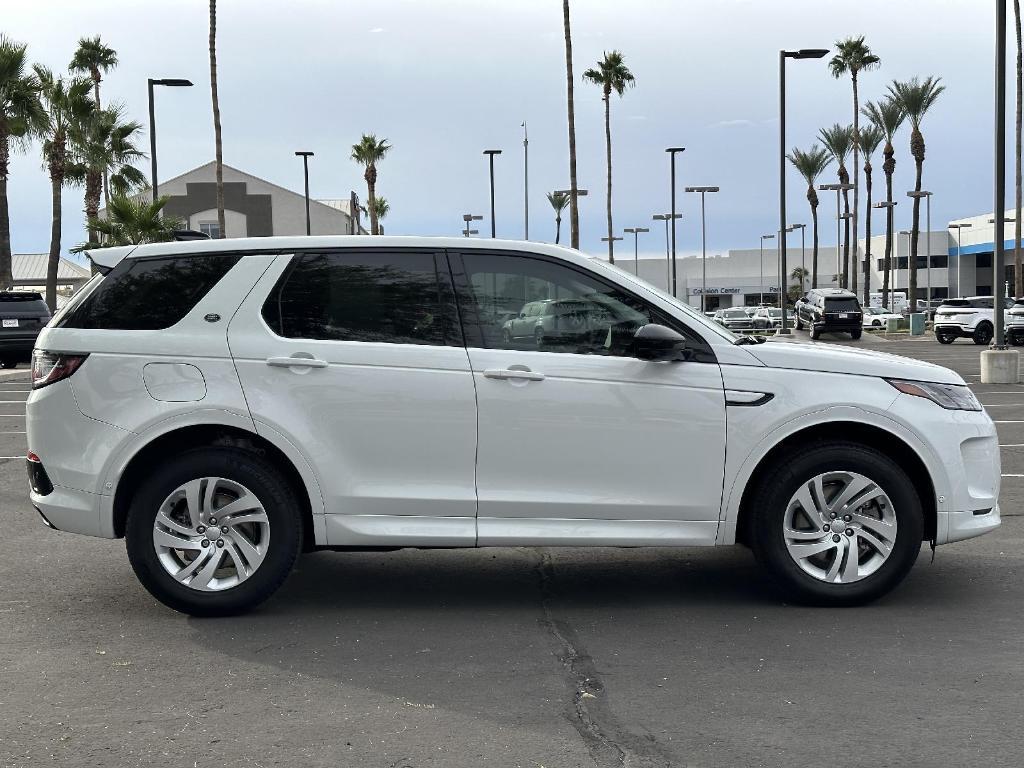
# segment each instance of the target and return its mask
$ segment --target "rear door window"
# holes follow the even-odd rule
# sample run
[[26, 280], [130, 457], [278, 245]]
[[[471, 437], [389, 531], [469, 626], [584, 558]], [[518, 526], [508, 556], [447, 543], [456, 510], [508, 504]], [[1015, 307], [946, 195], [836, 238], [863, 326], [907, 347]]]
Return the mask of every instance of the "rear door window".
[[82, 301], [58, 318], [56, 326], [71, 328], [125, 330], [159, 330], [169, 328], [187, 315], [198, 303], [241, 258], [241, 254], [205, 254], [201, 255], [123, 259]]
[[852, 297], [827, 297], [825, 300], [825, 312], [860, 312], [860, 307], [857, 299]]

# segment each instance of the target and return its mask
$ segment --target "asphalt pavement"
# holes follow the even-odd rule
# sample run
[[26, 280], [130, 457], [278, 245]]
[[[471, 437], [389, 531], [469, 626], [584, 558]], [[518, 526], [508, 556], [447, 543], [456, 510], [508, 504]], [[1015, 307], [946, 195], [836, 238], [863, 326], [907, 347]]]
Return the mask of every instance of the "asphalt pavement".
[[779, 601], [744, 549], [504, 549], [307, 554], [277, 596], [253, 614], [229, 619], [190, 619], [158, 605], [137, 583], [121, 543], [48, 531], [28, 505], [24, 472], [26, 371], [0, 372], [0, 767], [19, 766], [284, 766], [412, 768], [631, 766], [1019, 766], [1024, 710], [1024, 524], [1021, 491], [1024, 486], [1024, 386], [980, 386], [978, 347], [962, 340], [947, 348], [929, 340], [888, 341], [872, 338], [855, 344], [939, 362], [963, 374], [996, 420], [1002, 444], [1004, 524], [991, 536], [939, 548], [933, 564], [927, 546], [904, 586], [871, 607], [840, 610], [799, 608]]

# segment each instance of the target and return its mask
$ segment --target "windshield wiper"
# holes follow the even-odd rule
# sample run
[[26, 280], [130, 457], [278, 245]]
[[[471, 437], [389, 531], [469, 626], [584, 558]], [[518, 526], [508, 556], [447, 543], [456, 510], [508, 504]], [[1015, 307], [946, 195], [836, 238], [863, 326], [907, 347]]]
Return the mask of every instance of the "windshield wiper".
[[766, 339], [763, 337], [758, 337], [745, 335], [737, 338], [733, 345], [755, 345], [765, 343]]

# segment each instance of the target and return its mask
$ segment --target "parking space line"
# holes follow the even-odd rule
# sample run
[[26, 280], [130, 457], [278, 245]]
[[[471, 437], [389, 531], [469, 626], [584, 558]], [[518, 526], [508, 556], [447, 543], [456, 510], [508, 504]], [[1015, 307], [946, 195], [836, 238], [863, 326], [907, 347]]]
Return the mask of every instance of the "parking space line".
[[981, 403], [982, 406], [986, 408], [997, 407], [1019, 407], [1024, 406], [1024, 403], [1000, 403], [996, 404], [986, 403]]
[[26, 434], [26, 430], [15, 431], [17, 430], [5, 431], [0, 430], [0, 434]]
[[1005, 478], [1024, 478], [1024, 474], [1006, 473], [1000, 475]]
[[1024, 443], [1020, 443], [1018, 444], [1000, 444], [999, 447], [1002, 448], [1011, 448], [1024, 447]]

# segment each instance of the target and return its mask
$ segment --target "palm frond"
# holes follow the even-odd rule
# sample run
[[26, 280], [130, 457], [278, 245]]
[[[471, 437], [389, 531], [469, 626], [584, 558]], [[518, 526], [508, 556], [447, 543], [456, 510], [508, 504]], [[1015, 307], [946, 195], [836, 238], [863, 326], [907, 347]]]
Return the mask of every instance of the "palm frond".
[[69, 70], [73, 72], [86, 72], [93, 78], [98, 80], [98, 74], [107, 72], [117, 66], [118, 62], [116, 51], [102, 43], [101, 37], [98, 35], [91, 38], [81, 38], [74, 55], [69, 65]]
[[568, 194], [561, 192], [549, 192], [546, 196], [549, 202], [556, 213], [563, 211], [569, 204], [570, 199]]
[[803, 177], [809, 186], [813, 187], [816, 180], [833, 161], [830, 152], [814, 143], [809, 150], [805, 151], [794, 147], [786, 157], [790, 162]]
[[894, 81], [889, 87], [890, 97], [901, 105], [914, 129], [918, 131], [925, 115], [934, 104], [939, 96], [945, 89], [939, 77], [929, 76], [922, 81], [915, 77], [907, 81]]
[[363, 134], [360, 141], [352, 147], [351, 159], [365, 166], [376, 165], [377, 162], [383, 159], [392, 147], [389, 143], [387, 139], [379, 139], [373, 134]]
[[895, 134], [905, 119], [906, 114], [900, 102], [890, 97], [886, 97], [876, 102], [869, 102], [862, 107], [861, 114], [868, 119], [871, 124], [882, 131], [887, 141], [891, 143]]
[[880, 128], [873, 124], [869, 124], [860, 128], [859, 137], [859, 148], [865, 159], [868, 163], [871, 157], [886, 136]]
[[829, 61], [829, 69], [834, 78], [839, 78], [846, 74], [856, 75], [860, 72], [877, 68], [881, 62], [880, 58], [872, 52], [865, 42], [865, 36], [850, 37], [836, 42], [836, 55]]
[[635, 77], [625, 64], [623, 54], [617, 50], [604, 53], [602, 59], [598, 61], [596, 68], [587, 69], [583, 74], [583, 79], [598, 85], [602, 87], [607, 94], [614, 90], [620, 97], [626, 88], [635, 86]]
[[853, 148], [853, 130], [851, 125], [844, 126], [837, 123], [829, 128], [824, 128], [819, 131], [819, 139], [827, 150], [840, 166], [844, 165], [846, 158]]

